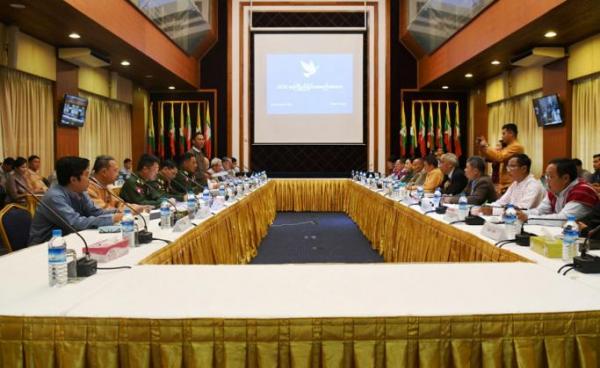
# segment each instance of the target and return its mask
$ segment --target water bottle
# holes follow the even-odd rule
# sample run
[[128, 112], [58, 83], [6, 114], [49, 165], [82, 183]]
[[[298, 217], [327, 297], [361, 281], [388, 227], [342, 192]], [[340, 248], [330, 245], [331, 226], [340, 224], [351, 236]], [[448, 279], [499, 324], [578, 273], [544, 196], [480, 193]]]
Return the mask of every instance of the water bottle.
[[573, 262], [573, 257], [577, 255], [577, 240], [579, 236], [579, 229], [577, 224], [575, 221], [575, 216], [571, 215], [567, 215], [567, 221], [563, 227], [563, 237], [562, 258], [564, 262], [571, 263]]
[[219, 194], [218, 195], [223, 197], [224, 199], [225, 195], [225, 189], [223, 185], [222, 184], [219, 188], [219, 192], [218, 192]]
[[442, 195], [441, 190], [439, 187], [435, 190], [432, 202], [434, 207], [434, 208], [438, 208], [440, 204]]
[[466, 217], [468, 214], [468, 202], [466, 197], [464, 193], [461, 193], [461, 196], [459, 197], [458, 206], [458, 216], [460, 221], [464, 221]]
[[59, 228], [52, 230], [52, 237], [48, 244], [48, 266], [49, 286], [53, 287], [56, 286], [62, 286], [66, 284], [68, 280], [66, 252], [66, 242], [62, 236], [62, 232]]
[[505, 224], [505, 228], [507, 239], [515, 239], [517, 232], [517, 213], [512, 204], [508, 204], [506, 208], [504, 213], [503, 220]]
[[121, 223], [122, 237], [128, 240], [129, 247], [135, 247], [135, 237], [134, 218], [129, 208], [124, 209], [124, 214]]
[[163, 200], [160, 207], [161, 225], [161, 229], [169, 229], [171, 226], [171, 212], [170, 207], [166, 200]]
[[424, 191], [422, 186], [418, 186], [416, 190], [416, 196], [418, 201], [421, 201], [423, 199], [424, 195]]
[[188, 215], [190, 219], [194, 219], [195, 218], [195, 214], [197, 209], [196, 198], [193, 192], [190, 190], [187, 195], [187, 205]]

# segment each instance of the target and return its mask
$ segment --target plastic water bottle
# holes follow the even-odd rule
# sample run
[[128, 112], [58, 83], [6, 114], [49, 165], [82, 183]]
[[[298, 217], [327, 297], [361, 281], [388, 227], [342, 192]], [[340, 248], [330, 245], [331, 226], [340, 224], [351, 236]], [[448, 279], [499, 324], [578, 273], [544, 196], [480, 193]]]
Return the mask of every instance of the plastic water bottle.
[[423, 199], [424, 195], [424, 191], [422, 186], [418, 186], [416, 190], [416, 196], [418, 201], [421, 201]]
[[68, 283], [66, 252], [66, 242], [62, 236], [62, 232], [59, 228], [52, 230], [52, 237], [48, 244], [48, 266], [49, 286], [53, 287], [56, 286], [62, 286]]
[[121, 226], [122, 234], [123, 238], [128, 240], [129, 247], [135, 247], [135, 231], [134, 218], [129, 208], [125, 208], [123, 217], [121, 221]]
[[442, 195], [441, 190], [439, 187], [435, 190], [432, 202], [434, 207], [434, 208], [438, 208], [440, 204]]
[[187, 205], [188, 215], [190, 219], [196, 218], [195, 217], [195, 215], [197, 208], [196, 198], [193, 192], [190, 190], [187, 195]]
[[508, 239], [515, 239], [517, 232], [517, 213], [512, 204], [508, 204], [505, 210], [504, 214], [503, 219], [505, 226], [506, 235]]
[[458, 216], [460, 221], [464, 221], [468, 213], [468, 202], [466, 197], [464, 193], [461, 193], [461, 196], [459, 197], [458, 206]]
[[567, 215], [567, 221], [563, 227], [563, 236], [562, 257], [563, 261], [569, 263], [573, 262], [573, 257], [577, 255], [577, 240], [579, 236], [579, 229], [577, 224], [573, 215]]
[[222, 184], [219, 188], [219, 196], [225, 197], [225, 189], [223, 185]]
[[206, 205], [210, 207], [212, 204], [212, 197], [209, 190], [208, 189], [204, 189], [202, 196], [203, 201], [207, 204]]
[[169, 229], [171, 226], [171, 212], [170, 207], [166, 200], [163, 200], [161, 204], [160, 210], [161, 222], [161, 229]]

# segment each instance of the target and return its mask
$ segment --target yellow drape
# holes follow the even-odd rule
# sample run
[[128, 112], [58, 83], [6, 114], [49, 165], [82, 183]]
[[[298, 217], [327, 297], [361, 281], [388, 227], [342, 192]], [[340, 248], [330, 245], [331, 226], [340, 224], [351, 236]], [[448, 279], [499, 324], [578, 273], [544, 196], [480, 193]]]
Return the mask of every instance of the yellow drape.
[[489, 105], [488, 114], [488, 142], [493, 148], [501, 137], [501, 128], [503, 125], [511, 122], [516, 124], [519, 131], [518, 140], [525, 148], [525, 153], [532, 159], [532, 165], [531, 172], [539, 178], [544, 170], [543, 163], [543, 151], [539, 148], [543, 147], [543, 128], [538, 127], [533, 108], [533, 99], [542, 96], [541, 92], [534, 92]]
[[572, 156], [581, 159], [583, 163], [583, 167], [593, 172], [592, 163], [594, 154], [600, 153], [600, 75], [595, 75], [594, 77], [582, 79], [575, 82], [573, 86], [573, 107]]
[[86, 116], [86, 121], [84, 127], [79, 129], [79, 152], [80, 156], [90, 159], [92, 163], [98, 155], [107, 154], [112, 156], [116, 159], [118, 163], [122, 163], [125, 158], [131, 158], [131, 146], [132, 142], [131, 135], [131, 107], [126, 104], [104, 98], [94, 95], [81, 93], [88, 99], [88, 106]]
[[47, 176], [53, 171], [54, 163], [54, 126], [52, 82], [17, 71], [0, 67], [0, 129], [1, 133], [0, 142], [0, 157], [19, 156], [27, 157], [30, 155], [35, 154], [41, 157], [41, 174]]

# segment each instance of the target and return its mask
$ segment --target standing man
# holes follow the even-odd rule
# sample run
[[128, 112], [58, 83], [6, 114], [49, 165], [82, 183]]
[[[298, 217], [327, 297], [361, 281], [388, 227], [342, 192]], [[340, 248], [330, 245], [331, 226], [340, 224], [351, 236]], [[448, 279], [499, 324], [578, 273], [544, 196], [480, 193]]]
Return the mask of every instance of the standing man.
[[499, 184], [497, 189], [498, 193], [503, 193], [508, 186], [510, 186], [513, 180], [509, 174], [507, 169], [508, 161], [515, 155], [524, 153], [524, 147], [517, 141], [518, 131], [516, 124], [512, 123], [503, 125], [502, 130], [502, 135], [501, 142], [505, 146], [498, 150], [491, 147], [483, 136], [477, 137], [477, 144], [479, 151], [484, 158], [494, 163], [501, 163]]
[[193, 173], [194, 177], [194, 180], [203, 185], [206, 185], [208, 177], [207, 171], [209, 167], [209, 163], [208, 158], [204, 155], [203, 150], [205, 144], [205, 140], [204, 135], [200, 132], [196, 132], [192, 139], [192, 149], [188, 152], [193, 154], [195, 157], [197, 165], [197, 170]]

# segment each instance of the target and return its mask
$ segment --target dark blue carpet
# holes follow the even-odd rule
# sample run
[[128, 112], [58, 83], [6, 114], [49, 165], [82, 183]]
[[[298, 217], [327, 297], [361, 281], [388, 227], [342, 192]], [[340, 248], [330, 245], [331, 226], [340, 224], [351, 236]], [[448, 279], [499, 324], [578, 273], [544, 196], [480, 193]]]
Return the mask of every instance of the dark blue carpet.
[[267, 235], [260, 244], [257, 256], [249, 263], [254, 264], [318, 263], [368, 263], [383, 262], [382, 257], [371, 248], [370, 244], [353, 221], [345, 213], [292, 212], [279, 212]]

